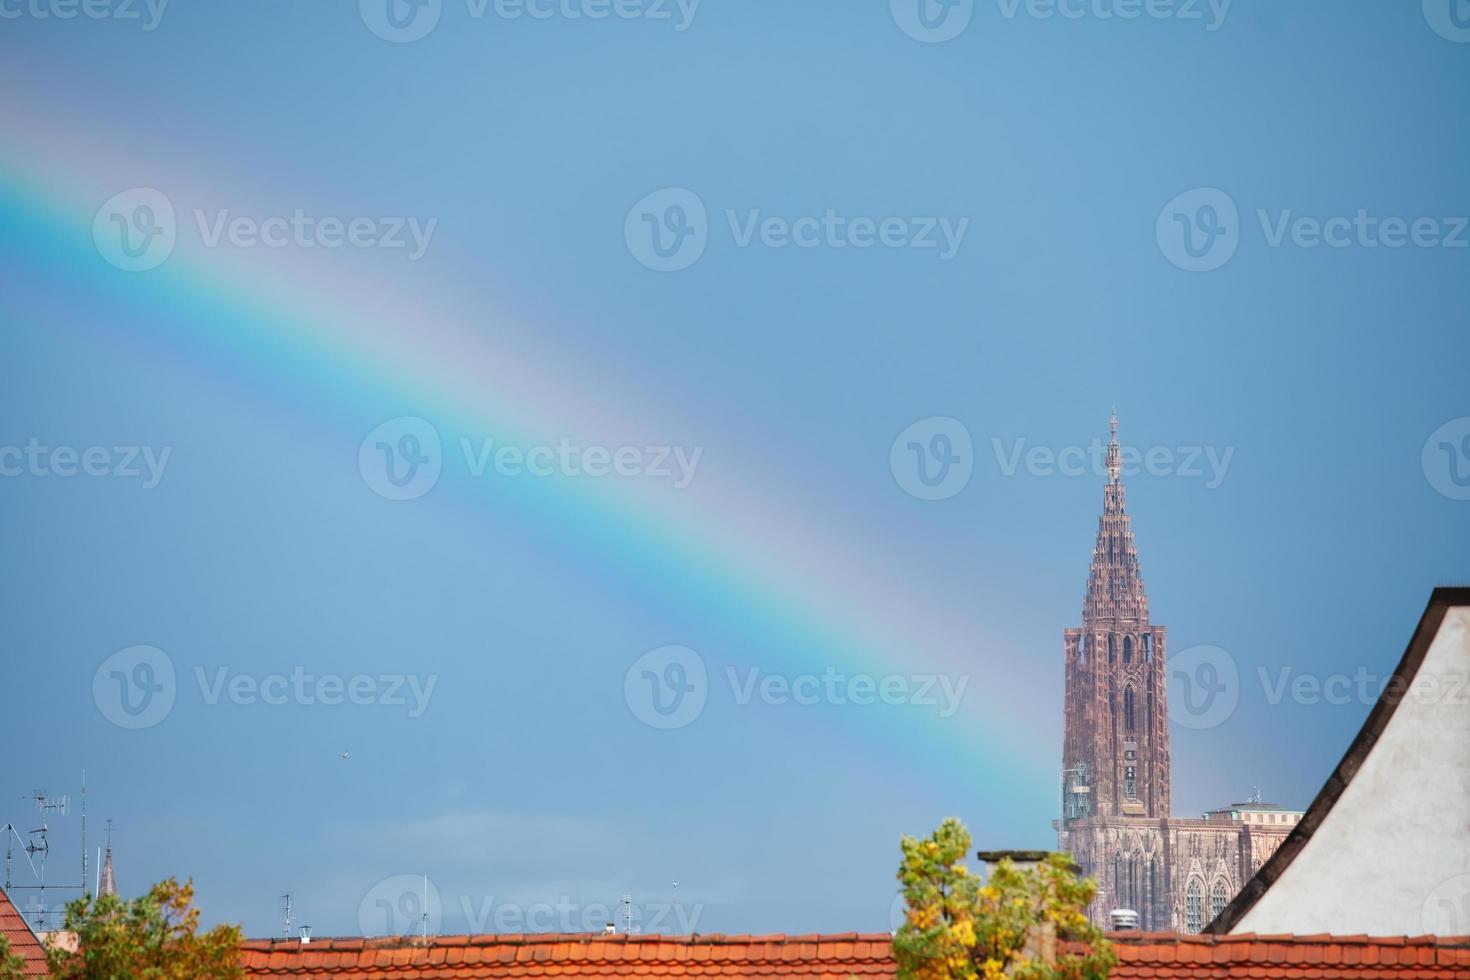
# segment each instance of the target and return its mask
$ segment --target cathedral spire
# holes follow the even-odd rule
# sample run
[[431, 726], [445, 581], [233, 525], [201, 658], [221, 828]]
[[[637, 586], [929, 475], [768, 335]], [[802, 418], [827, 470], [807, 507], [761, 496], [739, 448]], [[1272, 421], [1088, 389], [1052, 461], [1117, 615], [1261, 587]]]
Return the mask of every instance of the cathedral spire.
[[1104, 489], [1104, 501], [1084, 604], [1084, 625], [1107, 620], [1128, 620], [1148, 622], [1147, 600], [1131, 526], [1131, 519], [1126, 511], [1126, 498], [1122, 478], [1121, 448], [1118, 439], [1118, 418], [1114, 408], [1109, 419], [1110, 438], [1106, 453], [1107, 483]]

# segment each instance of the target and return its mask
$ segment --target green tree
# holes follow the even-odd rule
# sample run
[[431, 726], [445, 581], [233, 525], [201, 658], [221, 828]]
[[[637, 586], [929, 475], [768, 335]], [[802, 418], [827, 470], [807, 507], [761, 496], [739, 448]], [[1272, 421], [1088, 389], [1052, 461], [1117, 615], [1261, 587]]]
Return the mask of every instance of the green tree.
[[1087, 919], [1086, 909], [1097, 890], [1094, 881], [1078, 879], [1068, 858], [1053, 854], [1032, 870], [1020, 871], [1008, 859], [999, 863], [985, 884], [963, 864], [972, 842], [961, 821], [948, 817], [931, 836], [918, 840], [904, 835], [901, 844], [903, 856], [898, 875], [907, 905], [905, 921], [893, 939], [899, 980], [1104, 980], [1117, 960], [1102, 932]]
[[153, 886], [147, 894], [129, 901], [113, 896], [83, 897], [67, 905], [65, 928], [77, 934], [77, 952], [48, 948], [48, 960], [54, 980], [242, 980], [244, 975], [240, 960], [241, 929], [224, 924], [202, 934], [198, 933], [199, 910], [193, 907], [192, 880], [181, 885], [173, 877]]

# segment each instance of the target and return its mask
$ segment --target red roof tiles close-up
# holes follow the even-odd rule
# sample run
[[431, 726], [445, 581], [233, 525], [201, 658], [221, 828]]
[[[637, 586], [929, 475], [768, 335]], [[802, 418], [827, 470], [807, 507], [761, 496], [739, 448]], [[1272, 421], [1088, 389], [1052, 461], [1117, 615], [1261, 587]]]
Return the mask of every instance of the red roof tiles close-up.
[[[725, 976], [830, 978], [891, 977], [896, 972], [888, 934], [711, 936], [688, 937], [581, 934], [438, 936], [422, 940], [407, 938], [314, 940], [305, 945], [295, 940], [254, 940], [246, 942], [244, 956], [247, 975], [254, 977], [460, 978], [523, 978], [633, 975], [648, 978]], [[1314, 980], [1337, 978], [1470, 978], [1470, 937], [1189, 936], [1135, 933], [1112, 936], [1120, 960], [1113, 978], [1267, 978]]]
[[29, 977], [43, 977], [48, 975], [44, 951], [39, 941], [4, 891], [0, 889], [0, 934], [6, 938], [11, 953], [21, 958], [23, 962], [23, 975]]

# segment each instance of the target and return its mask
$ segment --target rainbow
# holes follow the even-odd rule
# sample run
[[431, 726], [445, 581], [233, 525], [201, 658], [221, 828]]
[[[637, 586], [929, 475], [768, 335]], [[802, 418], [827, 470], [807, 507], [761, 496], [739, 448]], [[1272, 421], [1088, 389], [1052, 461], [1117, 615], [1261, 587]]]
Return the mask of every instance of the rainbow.
[[[66, 298], [40, 315], [83, 322], [77, 309], [130, 310], [128, 343], [159, 345], [186, 364], [241, 380], [263, 379], [326, 428], [346, 465], [355, 465], [360, 409], [401, 404], [447, 433], [489, 433], [518, 445], [553, 444], [564, 436], [586, 445], [636, 442], [630, 434], [668, 431], [669, 424], [640, 422], [635, 406], [552, 358], [539, 358], [520, 325], [470, 318], [437, 293], [428, 304], [380, 280], [350, 277], [339, 253], [332, 262], [260, 249], [210, 250], [184, 229], [183, 203], [177, 248], [165, 264], [149, 272], [125, 273], [104, 262], [91, 240], [97, 207], [118, 192], [142, 182], [165, 189], [176, 203], [222, 199], [178, 172], [177, 159], [137, 161], [26, 117], [18, 99], [0, 118], [16, 151], [0, 167], [0, 217], [8, 231], [8, 261], [19, 280]], [[946, 720], [929, 711], [851, 710], [863, 750], [881, 754], [890, 770], [920, 769], [930, 781], [939, 773], [970, 785], [1005, 786], [1005, 799], [1034, 808], [1052, 806], [1054, 745], [1038, 744], [1028, 718], [1052, 696], [996, 696], [989, 688], [1009, 658], [968, 633], [973, 627], [928, 606], [874, 560], [843, 541], [819, 538], [793, 510], [779, 510], [706, 462], [691, 493], [676, 493], [660, 480], [470, 480], [473, 507], [514, 517], [574, 556], [618, 576], [637, 576], [707, 621], [743, 631], [758, 629], [763, 648], [784, 661], [767, 670], [888, 674], [930, 669], [971, 676], [961, 712]], [[230, 190], [236, 211], [251, 195]], [[630, 662], [643, 650], [609, 652]], [[108, 175], [150, 173], [147, 182]], [[923, 651], [911, 649], [913, 636], [923, 636]]]

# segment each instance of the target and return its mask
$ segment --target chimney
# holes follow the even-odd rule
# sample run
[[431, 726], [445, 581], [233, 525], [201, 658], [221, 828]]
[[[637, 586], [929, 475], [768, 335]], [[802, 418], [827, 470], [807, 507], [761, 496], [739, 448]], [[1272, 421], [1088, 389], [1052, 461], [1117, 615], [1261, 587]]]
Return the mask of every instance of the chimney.
[[616, 924], [609, 922], [605, 924], [603, 932], [604, 935], [615, 935], [617, 931]]
[[1139, 930], [1139, 915], [1135, 910], [1121, 908], [1112, 910], [1109, 914], [1113, 932], [1135, 931]]
[[1049, 856], [1050, 852], [1039, 850], [999, 850], [995, 851], [979, 851], [976, 856], [986, 865], [987, 879], [1002, 860], [1009, 859], [1018, 871], [1025, 872], [1031, 871]]
[[299, 928], [300, 942], [303, 946], [311, 942], [311, 926], [307, 925], [304, 925]]
[[[1048, 858], [1052, 852], [1037, 850], [1000, 850], [996, 851], [979, 851], [976, 856], [985, 863], [987, 881], [1002, 860], [1009, 860], [1017, 871], [1024, 873], [1034, 872], [1040, 864]], [[1056, 963], [1057, 943], [1056, 926], [1048, 922], [1033, 930], [1026, 943], [1024, 955], [1048, 965]]]

